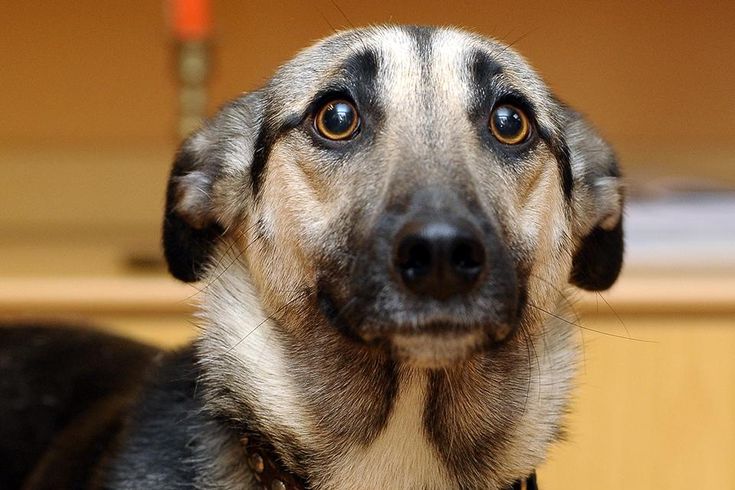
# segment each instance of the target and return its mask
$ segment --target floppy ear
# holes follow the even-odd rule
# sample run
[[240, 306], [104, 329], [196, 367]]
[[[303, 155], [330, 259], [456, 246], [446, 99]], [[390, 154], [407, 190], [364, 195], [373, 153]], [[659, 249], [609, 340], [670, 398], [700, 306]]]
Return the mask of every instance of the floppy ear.
[[201, 279], [209, 262], [215, 245], [230, 225], [242, 215], [251, 195], [250, 171], [262, 120], [262, 96], [256, 92], [244, 96], [225, 106], [201, 128], [184, 141], [177, 153], [168, 183], [163, 228], [163, 247], [169, 270], [174, 277], [186, 282], [193, 282]]
[[617, 279], [622, 267], [624, 247], [622, 217], [611, 231], [597, 226], [583, 239], [573, 258], [573, 266], [570, 277], [570, 282], [579, 287], [591, 291], [601, 291], [610, 288]]
[[575, 183], [575, 202], [578, 226], [581, 231], [581, 237], [574, 254], [569, 282], [581, 288], [592, 291], [600, 291], [610, 288], [616, 280], [622, 268], [624, 247], [623, 228], [623, 197], [621, 177], [616, 158], [611, 148], [579, 114], [570, 111], [565, 133]]

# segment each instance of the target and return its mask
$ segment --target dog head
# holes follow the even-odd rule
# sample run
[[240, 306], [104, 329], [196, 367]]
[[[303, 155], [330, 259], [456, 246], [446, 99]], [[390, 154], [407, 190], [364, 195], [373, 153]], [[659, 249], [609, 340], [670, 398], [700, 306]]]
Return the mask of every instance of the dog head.
[[345, 341], [356, 348], [420, 366], [446, 366], [502, 343], [522, 327], [533, 329], [540, 311], [552, 310], [567, 283], [589, 290], [607, 289], [615, 280], [623, 263], [622, 196], [618, 167], [611, 149], [579, 114], [559, 102], [521, 56], [498, 42], [456, 30], [412, 27], [376, 27], [337, 34], [304, 51], [282, 67], [265, 87], [229, 103], [184, 143], [178, 153], [169, 182], [164, 227], [165, 254], [172, 274], [183, 281], [217, 281], [239, 272], [227, 267], [230, 260], [242, 263], [266, 313], [296, 338], [309, 328]]

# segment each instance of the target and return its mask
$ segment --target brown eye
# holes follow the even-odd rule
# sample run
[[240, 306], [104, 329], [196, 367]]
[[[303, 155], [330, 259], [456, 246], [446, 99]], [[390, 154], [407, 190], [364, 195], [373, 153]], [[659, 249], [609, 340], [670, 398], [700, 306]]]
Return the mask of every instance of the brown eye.
[[530, 132], [530, 126], [528, 118], [523, 111], [511, 105], [505, 105], [497, 106], [493, 111], [490, 117], [490, 129], [494, 137], [503, 144], [514, 145], [524, 142], [527, 138]]
[[357, 131], [359, 124], [359, 119], [357, 111], [353, 104], [345, 100], [335, 100], [327, 103], [319, 109], [314, 122], [316, 130], [324, 137], [331, 140], [344, 140], [353, 136]]

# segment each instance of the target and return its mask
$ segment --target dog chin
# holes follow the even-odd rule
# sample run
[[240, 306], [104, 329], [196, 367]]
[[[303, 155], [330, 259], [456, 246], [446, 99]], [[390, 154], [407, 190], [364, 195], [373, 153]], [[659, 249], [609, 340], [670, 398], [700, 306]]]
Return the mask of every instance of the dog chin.
[[484, 349], [487, 344], [487, 338], [483, 330], [461, 333], [456, 332], [443, 334], [438, 333], [406, 334], [396, 334], [391, 337], [390, 342], [392, 353], [395, 359], [412, 367], [434, 369], [452, 367], [465, 361]]

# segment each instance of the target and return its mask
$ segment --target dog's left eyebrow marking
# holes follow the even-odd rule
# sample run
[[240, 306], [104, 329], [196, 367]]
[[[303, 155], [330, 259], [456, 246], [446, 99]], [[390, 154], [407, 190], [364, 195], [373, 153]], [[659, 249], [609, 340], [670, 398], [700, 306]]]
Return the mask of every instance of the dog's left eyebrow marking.
[[[376, 105], [377, 98], [376, 89], [377, 78], [379, 67], [379, 54], [374, 50], [369, 48], [362, 51], [357, 52], [347, 58], [338, 70], [338, 84], [349, 88], [359, 104], [373, 107], [376, 118], [380, 112]], [[313, 100], [306, 114], [298, 113], [291, 114], [280, 121], [273, 121], [272, 115], [275, 111], [266, 109], [266, 115], [259, 131], [256, 141], [254, 155], [250, 170], [251, 183], [254, 197], [258, 196], [266, 168], [266, 164], [273, 146], [280, 136], [299, 125], [313, 108]], [[319, 92], [314, 97], [319, 98]]]

